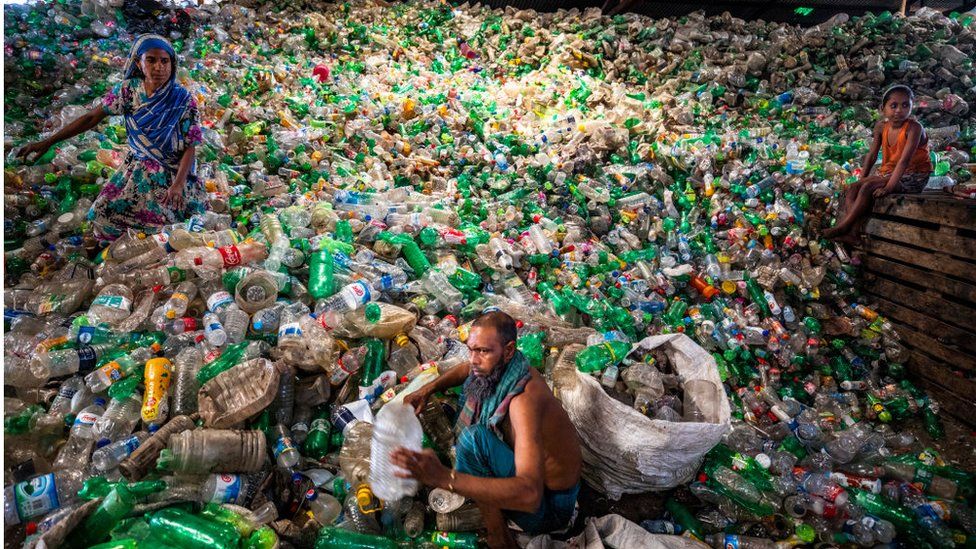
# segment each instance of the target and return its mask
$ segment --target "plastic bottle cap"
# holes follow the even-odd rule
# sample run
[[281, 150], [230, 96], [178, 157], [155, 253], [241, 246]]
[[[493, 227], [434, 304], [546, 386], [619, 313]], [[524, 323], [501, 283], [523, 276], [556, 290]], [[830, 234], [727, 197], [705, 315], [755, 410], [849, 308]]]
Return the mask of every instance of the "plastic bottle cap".
[[101, 448], [110, 444], [111, 442], [110, 440], [106, 438], [101, 438], [96, 444], [96, 448]]
[[105, 406], [106, 405], [106, 401], [103, 397], [98, 397], [94, 399], [94, 404], [101, 406]]
[[764, 469], [768, 469], [771, 465], [771, 458], [764, 453], [759, 453], [754, 458], [758, 465], [759, 465]]

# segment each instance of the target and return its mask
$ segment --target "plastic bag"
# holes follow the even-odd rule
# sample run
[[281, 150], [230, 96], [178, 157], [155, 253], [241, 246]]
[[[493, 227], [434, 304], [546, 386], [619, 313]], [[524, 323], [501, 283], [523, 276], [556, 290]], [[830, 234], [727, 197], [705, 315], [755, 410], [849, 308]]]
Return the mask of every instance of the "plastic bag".
[[548, 534], [537, 536], [526, 545], [526, 549], [561, 549], [575, 547], [590, 549], [614, 548], [675, 549], [697, 549], [709, 546], [687, 537], [675, 535], [652, 534], [633, 522], [615, 513], [601, 517], [590, 517], [586, 519], [586, 526], [582, 533], [566, 542], [552, 540]]
[[[724, 393], [719, 395], [716, 423], [673, 422], [651, 419], [607, 395], [597, 380], [576, 370], [573, 358], [584, 346], [572, 345], [564, 350], [554, 369], [553, 378], [554, 389], [579, 433], [584, 462], [583, 477], [593, 486], [616, 501], [622, 494], [670, 489], [691, 480], [698, 469], [703, 457], [730, 428], [730, 405]], [[713, 357], [684, 334], [649, 336], [634, 346], [634, 350], [648, 351], [662, 346], [677, 371], [683, 384], [692, 380], [707, 380], [721, 386], [721, 380]]]

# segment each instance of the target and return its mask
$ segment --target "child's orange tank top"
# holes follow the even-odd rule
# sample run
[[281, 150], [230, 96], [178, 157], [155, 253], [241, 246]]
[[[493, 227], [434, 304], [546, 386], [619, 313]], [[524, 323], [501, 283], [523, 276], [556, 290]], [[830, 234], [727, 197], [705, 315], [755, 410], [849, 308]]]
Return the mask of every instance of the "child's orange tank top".
[[[908, 120], [902, 126], [894, 145], [889, 145], [888, 134], [891, 122], [886, 122], [882, 133], [882, 163], [878, 173], [885, 174], [892, 173], [901, 157], [907, 138]], [[919, 144], [913, 154], [906, 169], [904, 174], [917, 173], [927, 173], [933, 170], [929, 155], [928, 140], [923, 128]]]

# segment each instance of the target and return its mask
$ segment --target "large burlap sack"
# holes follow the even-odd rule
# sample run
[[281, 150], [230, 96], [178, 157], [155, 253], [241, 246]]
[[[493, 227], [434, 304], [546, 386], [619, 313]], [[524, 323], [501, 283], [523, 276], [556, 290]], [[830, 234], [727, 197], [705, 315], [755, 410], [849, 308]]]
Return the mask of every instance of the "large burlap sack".
[[[691, 480], [700, 466], [703, 457], [730, 428], [730, 405], [724, 391], [718, 390], [717, 423], [673, 422], [651, 419], [607, 395], [595, 378], [577, 371], [574, 357], [585, 346], [571, 345], [565, 349], [556, 364], [553, 374], [553, 388], [579, 433], [584, 461], [583, 476], [593, 487], [615, 500], [624, 494], [670, 489]], [[683, 333], [648, 337], [636, 344], [631, 352], [662, 348], [672, 362], [683, 384], [691, 380], [707, 380], [723, 387], [713, 357]]]

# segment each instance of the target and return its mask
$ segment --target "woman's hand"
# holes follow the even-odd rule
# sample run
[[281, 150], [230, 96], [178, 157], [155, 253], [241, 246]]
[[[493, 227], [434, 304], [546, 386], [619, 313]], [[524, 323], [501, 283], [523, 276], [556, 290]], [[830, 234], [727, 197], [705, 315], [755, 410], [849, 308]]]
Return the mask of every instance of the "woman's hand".
[[174, 182], [168, 189], [161, 202], [164, 205], [176, 210], [180, 210], [186, 205], [183, 196], [183, 191], [185, 183]]
[[417, 452], [401, 447], [393, 451], [390, 457], [393, 464], [410, 472], [406, 473], [394, 472], [394, 475], [400, 478], [413, 478], [426, 486], [433, 487], [446, 487], [450, 477], [450, 470], [440, 462], [433, 450], [427, 449]]
[[36, 159], [29, 159], [28, 157], [32, 154], [36, 154], [37, 158], [44, 155], [53, 144], [46, 140], [42, 140], [36, 142], [30, 143], [24, 146], [17, 152], [16, 156], [20, 158], [24, 161], [32, 161]]

